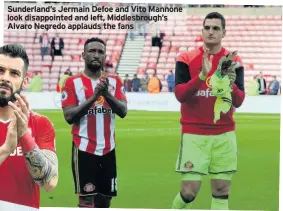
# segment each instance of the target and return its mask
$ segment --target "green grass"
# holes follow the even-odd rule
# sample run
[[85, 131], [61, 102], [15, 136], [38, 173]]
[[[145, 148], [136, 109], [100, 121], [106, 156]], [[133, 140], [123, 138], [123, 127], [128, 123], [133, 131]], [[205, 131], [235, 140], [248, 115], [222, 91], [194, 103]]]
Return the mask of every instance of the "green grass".
[[[112, 200], [112, 208], [161, 208], [166, 209], [171, 208], [172, 201], [179, 190], [180, 184], [180, 175], [174, 172], [180, 140], [180, 129], [179, 120], [180, 114], [176, 112], [158, 112], [130, 111], [126, 119], [117, 118], [116, 125], [118, 176], [118, 197]], [[233, 179], [230, 200], [230, 209], [243, 210], [265, 210], [278, 211], [279, 191], [279, 163], [280, 129], [280, 115], [244, 114], [234, 114], [237, 122], [237, 135], [239, 151], [238, 171]], [[76, 207], [78, 201], [74, 191], [71, 169], [71, 143], [70, 126], [66, 124], [61, 111], [38, 111], [47, 116], [55, 124], [57, 152], [59, 161], [59, 183], [55, 190], [49, 194], [42, 191], [41, 200], [41, 207]], [[203, 181], [201, 190], [193, 206], [194, 209], [210, 209], [211, 194], [208, 176]]]

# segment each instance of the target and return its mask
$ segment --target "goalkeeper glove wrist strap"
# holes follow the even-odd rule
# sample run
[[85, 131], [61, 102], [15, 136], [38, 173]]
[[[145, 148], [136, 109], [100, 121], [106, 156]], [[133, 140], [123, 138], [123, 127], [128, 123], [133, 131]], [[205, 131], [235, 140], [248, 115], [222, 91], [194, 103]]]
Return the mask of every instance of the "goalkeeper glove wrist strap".
[[204, 76], [202, 72], [200, 72], [199, 76], [200, 80], [205, 81], [207, 76]]

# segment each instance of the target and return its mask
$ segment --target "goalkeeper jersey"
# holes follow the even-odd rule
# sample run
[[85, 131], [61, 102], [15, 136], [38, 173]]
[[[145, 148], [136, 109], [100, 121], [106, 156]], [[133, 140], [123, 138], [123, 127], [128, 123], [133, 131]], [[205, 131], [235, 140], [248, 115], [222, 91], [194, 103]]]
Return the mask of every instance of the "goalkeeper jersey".
[[178, 101], [181, 102], [181, 117], [182, 133], [187, 133], [203, 135], [215, 135], [235, 130], [235, 122], [233, 118], [233, 107], [239, 107], [243, 102], [245, 97], [244, 86], [244, 69], [242, 65], [241, 59], [238, 55], [233, 58], [234, 61], [238, 62], [236, 70], [236, 80], [233, 85], [232, 102], [231, 110], [225, 114], [222, 113], [219, 120], [214, 124], [213, 122], [214, 118], [214, 105], [216, 100], [216, 96], [213, 96], [209, 82], [212, 75], [215, 71], [222, 56], [226, 55], [230, 52], [224, 48], [221, 49], [219, 53], [213, 55], [212, 64], [212, 68], [208, 75], [207, 79], [203, 81], [199, 79], [199, 74], [201, 70], [203, 54], [204, 53], [203, 46], [193, 51], [181, 53], [177, 59], [175, 73], [175, 95]]

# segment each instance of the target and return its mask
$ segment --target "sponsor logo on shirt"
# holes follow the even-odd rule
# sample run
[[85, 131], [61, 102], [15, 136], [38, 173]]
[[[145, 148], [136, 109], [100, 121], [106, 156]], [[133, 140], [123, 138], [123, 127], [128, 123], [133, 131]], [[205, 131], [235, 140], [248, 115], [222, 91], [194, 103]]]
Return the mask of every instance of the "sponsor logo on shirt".
[[22, 147], [17, 147], [14, 151], [14, 152], [9, 155], [11, 156], [23, 156]]
[[101, 96], [95, 101], [95, 105], [103, 105], [105, 101], [105, 98], [102, 96]]
[[211, 90], [210, 79], [212, 77], [208, 77], [205, 82], [207, 87], [209, 87], [205, 90], [198, 90], [196, 94], [195, 95], [195, 96], [204, 97], [209, 98], [207, 97], [212, 97], [214, 96]]
[[95, 107], [88, 110], [88, 115], [104, 114], [110, 114], [112, 113], [112, 109], [110, 108], [106, 108], [102, 106], [103, 107], [99, 107], [95, 106]]

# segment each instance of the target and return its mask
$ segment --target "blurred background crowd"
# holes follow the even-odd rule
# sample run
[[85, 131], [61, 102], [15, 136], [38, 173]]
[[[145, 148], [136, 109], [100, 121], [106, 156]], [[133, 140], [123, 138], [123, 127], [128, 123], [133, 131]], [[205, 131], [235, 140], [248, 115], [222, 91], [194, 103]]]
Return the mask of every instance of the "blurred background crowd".
[[[28, 90], [32, 92], [51, 91], [59, 91], [66, 78], [83, 71], [84, 67], [84, 62], [81, 57], [85, 40], [96, 36], [101, 38], [107, 43], [107, 58], [104, 65], [104, 71], [118, 75], [123, 79], [126, 92], [147, 92], [151, 93], [168, 92], [174, 92], [175, 70], [175, 59], [182, 52], [195, 49], [202, 45], [201, 29], [203, 19], [206, 13], [219, 9], [226, 19], [227, 23], [227, 35], [223, 40], [223, 46], [230, 50], [238, 50], [245, 66], [245, 83], [247, 95], [279, 95], [281, 91], [281, 30], [282, 26], [281, 9], [273, 6], [247, 5], [238, 6], [228, 5], [215, 5], [151, 4], [156, 6], [183, 7], [183, 14], [171, 14], [168, 21], [164, 22], [142, 21], [130, 22], [135, 25], [134, 30], [90, 30], [82, 32], [58, 31], [48, 31], [42, 30], [21, 32], [14, 30], [5, 30], [4, 43], [16, 43], [23, 44], [28, 51], [31, 62], [28, 73], [31, 80]], [[38, 2], [37, 4], [57, 5], [62, 4], [69, 6], [90, 6], [98, 4], [102, 6], [141, 6], [146, 7], [150, 4], [95, 3], [74, 3]], [[8, 24], [7, 15], [17, 15], [16, 13], [10, 14], [5, 10], [5, 29]], [[152, 15], [147, 12], [139, 15], [147, 16]], [[5, 6], [15, 4], [7, 2]], [[27, 2], [18, 2], [18, 4], [27, 4]], [[131, 11], [131, 16], [136, 14]], [[31, 6], [36, 3], [30, 2]]]

